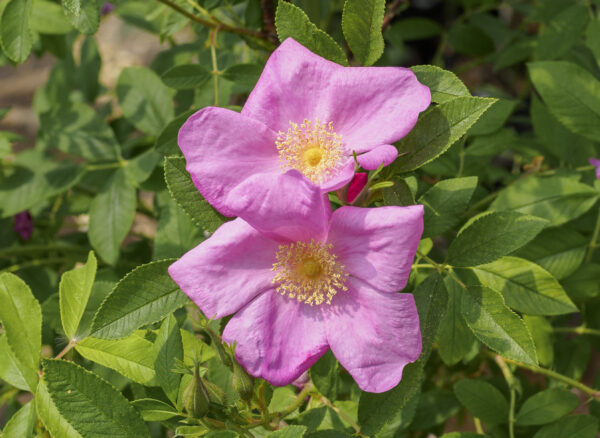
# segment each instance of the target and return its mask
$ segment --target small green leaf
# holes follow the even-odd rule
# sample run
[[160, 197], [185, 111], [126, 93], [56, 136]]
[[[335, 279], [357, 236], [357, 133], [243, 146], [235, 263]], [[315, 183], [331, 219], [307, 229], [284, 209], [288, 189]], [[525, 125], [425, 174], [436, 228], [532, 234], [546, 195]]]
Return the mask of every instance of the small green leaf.
[[51, 398], [43, 378], [38, 384], [35, 399], [37, 414], [50, 434], [54, 438], [83, 438], [63, 416], [59, 412]]
[[571, 412], [579, 405], [579, 400], [577, 396], [570, 391], [560, 388], [552, 388], [537, 393], [527, 399], [521, 407], [516, 417], [516, 424], [525, 426], [530, 425], [541, 425], [550, 423]]
[[551, 368], [554, 358], [553, 337], [553, 328], [546, 318], [541, 316], [535, 316], [523, 315], [523, 319], [527, 326], [530, 332], [535, 345], [537, 354], [540, 364]]
[[178, 286], [170, 277], [167, 271], [168, 266], [175, 260], [162, 260], [139, 266], [122, 279], [107, 297], [95, 315], [92, 325], [90, 336], [109, 339], [114, 339], [126, 337], [139, 327], [159, 321], [170, 313], [188, 303], [187, 296], [180, 291]]
[[398, 177], [394, 177], [392, 181], [393, 185], [382, 190], [383, 199], [386, 206], [401, 206], [414, 205], [415, 201], [413, 191], [407, 182], [406, 179]]
[[278, 431], [272, 432], [266, 435], [266, 437], [273, 438], [302, 438], [306, 432], [307, 428], [304, 426], [291, 425], [293, 426], [288, 426]]
[[339, 378], [339, 366], [337, 361], [331, 352], [332, 351], [327, 351], [310, 369], [310, 377], [315, 386], [320, 393], [330, 400], [336, 400], [337, 398], [340, 381]]
[[385, 10], [385, 0], [346, 0], [344, 6], [342, 18], [342, 27], [344, 35], [349, 46], [353, 53], [362, 65], [368, 66], [373, 64], [382, 56], [384, 49], [384, 42], [382, 34], [382, 26]]
[[462, 314], [467, 324], [477, 338], [491, 349], [508, 358], [533, 365], [537, 365], [537, 358], [534, 344], [524, 322], [505, 305], [500, 293], [486, 287], [470, 286], [463, 291], [461, 304]]
[[528, 64], [529, 75], [535, 87], [553, 115], [570, 130], [595, 142], [600, 135], [600, 82], [591, 74], [576, 64], [565, 61], [541, 61]]
[[33, 370], [38, 370], [41, 350], [41, 334], [42, 314], [40, 305], [25, 282], [15, 275], [10, 273], [2, 273], [0, 277], [0, 321], [5, 332], [8, 343], [17, 359], [25, 366]]
[[61, 416], [77, 430], [84, 437], [108, 436], [118, 438], [140, 438], [150, 436], [147, 427], [137, 412], [129, 403], [126, 398], [111, 385], [94, 374], [71, 362], [59, 360], [44, 360], [43, 366], [44, 370], [43, 379], [47, 386], [51, 399]]
[[560, 225], [576, 218], [588, 211], [595, 203], [598, 197], [598, 192], [588, 185], [579, 182], [572, 178], [558, 176], [544, 177], [529, 176], [500, 191], [496, 199], [490, 206], [490, 210], [512, 210], [534, 216], [538, 216], [549, 221], [552, 226]]
[[493, 103], [496, 99], [464, 96], [453, 99], [431, 108], [422, 113], [414, 129], [405, 137], [395, 144], [401, 153], [391, 166], [393, 171], [397, 173], [407, 172], [418, 168], [434, 159], [443, 153], [466, 133], [467, 131]]
[[570, 298], [577, 302], [583, 302], [598, 297], [600, 294], [600, 265], [595, 263], [588, 263], [583, 265], [568, 277], [562, 280], [562, 284]]
[[447, 262], [454, 266], [476, 266], [494, 261], [507, 254], [513, 252], [531, 240], [546, 226], [547, 222], [542, 219], [510, 211], [500, 212], [484, 213], [467, 224], [459, 233], [456, 239], [452, 241], [447, 253]]
[[0, 336], [0, 378], [10, 385], [25, 391], [35, 392], [36, 387], [38, 383], [38, 376], [35, 370], [24, 366], [15, 355], [7, 340], [7, 336], [4, 334]]
[[92, 201], [89, 212], [89, 223], [88, 234], [91, 244], [101, 258], [108, 263], [113, 265], [118, 261], [120, 246], [127, 235], [134, 220], [136, 205], [136, 190], [129, 180], [124, 170], [120, 168], [108, 179], [100, 192]]
[[30, 401], [19, 409], [10, 419], [6, 424], [2, 432], [2, 437], [11, 438], [11, 437], [18, 438], [29, 438], [33, 437], [34, 428], [36, 419], [35, 402]]
[[444, 233], [456, 225], [460, 220], [461, 216], [466, 209], [473, 193], [477, 185], [478, 177], [466, 177], [464, 178], [456, 178], [444, 180], [439, 182], [429, 189], [424, 195], [419, 198], [418, 203], [424, 205], [425, 209], [424, 218], [424, 230], [423, 237], [432, 237]]
[[483, 285], [502, 293], [506, 304], [518, 311], [531, 315], [557, 315], [578, 312], [577, 308], [572, 302], [562, 287], [554, 277], [538, 265], [523, 259], [515, 257], [504, 257], [492, 263], [478, 266], [472, 270]]
[[205, 83], [212, 77], [212, 73], [200, 65], [196, 64], [186, 64], [184, 65], [178, 65], [170, 69], [163, 74], [162, 77], [163, 82], [169, 87], [179, 90], [192, 89], [201, 87]]
[[97, 31], [99, 24], [99, 5], [97, 4], [97, 0], [62, 0], [62, 4], [65, 14], [73, 26], [81, 32], [85, 34], [92, 34]]
[[148, 68], [144, 67], [127, 67], [121, 71], [117, 83], [116, 92], [123, 115], [141, 131], [151, 135], [158, 135], [174, 116], [174, 108], [171, 90], [163, 83], [158, 75]]
[[440, 389], [434, 389], [423, 393], [419, 396], [417, 408], [413, 421], [411, 422], [410, 429], [417, 430], [429, 429], [433, 427], [444, 423], [451, 417], [457, 414], [460, 409], [460, 405], [457, 399], [451, 391]]
[[582, 4], [575, 4], [566, 8], [552, 18], [540, 31], [534, 55], [536, 60], [547, 60], [559, 58], [566, 54], [579, 39], [586, 27], [590, 14], [587, 6]]
[[466, 97], [470, 96], [469, 91], [462, 81], [452, 72], [433, 65], [419, 65], [410, 67], [420, 82], [430, 88], [432, 101], [436, 103], [444, 103], [459, 97]]
[[459, 400], [467, 409], [472, 415], [491, 425], [503, 423], [508, 421], [508, 416], [509, 406], [503, 394], [494, 386], [484, 381], [471, 379], [464, 379], [455, 383], [453, 388], [456, 395]]
[[517, 106], [519, 102], [515, 100], [503, 99], [498, 99], [481, 117], [469, 130], [468, 132], [470, 136], [488, 135], [494, 133], [504, 126], [506, 122]]
[[157, 381], [163, 389], [165, 393], [173, 403], [176, 403], [180, 383], [181, 379], [181, 375], [174, 372], [176, 363], [183, 360], [183, 351], [184, 351], [182, 338], [178, 323], [174, 316], [171, 313], [163, 322], [154, 343], [154, 354], [155, 358], [154, 365]]
[[282, 43], [286, 38], [292, 38], [313, 52], [325, 58], [346, 66], [348, 62], [343, 50], [333, 39], [333, 38], [313, 24], [303, 10], [293, 4], [280, 0], [276, 11], [275, 22], [279, 39]]
[[45, 0], [33, 0], [32, 12], [30, 18], [30, 28], [38, 33], [49, 34], [67, 34], [73, 30], [73, 28], [66, 17], [61, 6], [53, 2]]
[[251, 89], [255, 86], [261, 74], [263, 69], [260, 65], [247, 63], [242, 64], [235, 64], [225, 69], [221, 74], [223, 78], [237, 84], [245, 86]]
[[554, 423], [542, 427], [532, 438], [555, 438], [559, 437], [564, 438], [597, 438], [599, 427], [599, 421], [598, 419], [588, 415], [573, 415], [561, 419]]
[[214, 232], [226, 219], [221, 215], [204, 199], [195, 186], [190, 176], [185, 169], [185, 159], [178, 157], [165, 157], [165, 179], [170, 193], [177, 203], [192, 219], [195, 223], [206, 231]]
[[29, 28], [29, 18], [31, 14], [32, 4], [32, 0], [9, 0], [4, 9], [0, 18], [0, 42], [3, 50], [8, 58], [17, 63], [23, 63], [28, 57], [32, 47], [32, 39], [31, 32]]
[[144, 420], [156, 422], [164, 421], [179, 415], [184, 415], [177, 412], [177, 410], [170, 405], [159, 400], [146, 398], [136, 400], [131, 403], [139, 412]]
[[115, 340], [109, 340], [89, 337], [84, 339], [77, 344], [75, 348], [81, 355], [87, 359], [114, 370], [131, 380], [137, 383], [149, 386], [154, 383], [155, 373], [153, 365], [154, 356], [150, 354], [153, 348], [153, 344], [144, 338], [142, 334], [134, 333], [127, 338]]
[[78, 333], [78, 328], [89, 298], [95, 278], [97, 266], [97, 262], [93, 252], [91, 250], [85, 265], [66, 272], [62, 275], [59, 287], [60, 311], [63, 329], [69, 340], [74, 339]]
[[178, 133], [181, 127], [185, 122], [194, 112], [193, 110], [189, 110], [182, 113], [168, 123], [158, 136], [155, 145], [155, 149], [160, 152], [166, 155], [180, 153], [180, 150], [178, 146], [177, 139]]

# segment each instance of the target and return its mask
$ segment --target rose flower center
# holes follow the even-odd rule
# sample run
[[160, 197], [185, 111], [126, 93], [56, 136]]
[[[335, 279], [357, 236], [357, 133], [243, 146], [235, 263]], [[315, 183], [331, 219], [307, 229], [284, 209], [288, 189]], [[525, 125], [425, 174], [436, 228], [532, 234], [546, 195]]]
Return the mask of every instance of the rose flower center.
[[301, 172], [315, 184], [319, 184], [325, 181], [337, 173], [343, 157], [343, 147], [341, 141], [341, 136], [334, 132], [332, 122], [322, 124], [317, 118], [315, 123], [305, 119], [300, 125], [290, 121], [290, 127], [286, 133], [280, 131], [276, 143], [283, 172], [291, 169], [295, 169]]
[[277, 273], [271, 282], [278, 285], [276, 291], [310, 305], [319, 305], [324, 302], [330, 304], [332, 299], [338, 291], [343, 291], [347, 290], [345, 283], [348, 275], [341, 264], [337, 260], [336, 255], [332, 253], [332, 245], [311, 240], [311, 243], [299, 242], [284, 245], [280, 245], [276, 255], [277, 262], [273, 264], [272, 270]]

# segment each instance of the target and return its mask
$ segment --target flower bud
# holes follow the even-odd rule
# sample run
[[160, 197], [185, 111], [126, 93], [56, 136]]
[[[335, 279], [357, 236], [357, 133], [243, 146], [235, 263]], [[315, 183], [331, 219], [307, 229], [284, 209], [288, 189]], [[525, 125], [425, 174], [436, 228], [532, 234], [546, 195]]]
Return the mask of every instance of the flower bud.
[[253, 385], [254, 381], [252, 377], [244, 370], [238, 362], [234, 360], [233, 363], [233, 372], [232, 383], [233, 387], [243, 401], [249, 402], [253, 396]]
[[187, 412], [195, 418], [202, 418], [209, 412], [210, 403], [209, 394], [199, 373], [199, 364], [196, 364], [193, 377], [189, 384], [185, 389], [183, 395], [184, 405]]

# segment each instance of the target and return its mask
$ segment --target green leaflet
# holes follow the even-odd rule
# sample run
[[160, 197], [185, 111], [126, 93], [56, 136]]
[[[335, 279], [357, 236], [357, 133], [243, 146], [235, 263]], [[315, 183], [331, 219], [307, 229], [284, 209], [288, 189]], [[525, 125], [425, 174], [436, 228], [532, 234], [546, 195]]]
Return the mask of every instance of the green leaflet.
[[494, 261], [516, 250], [531, 240], [545, 227], [547, 222], [542, 219], [510, 211], [503, 212], [486, 212], [468, 222], [460, 231], [456, 239], [452, 241], [447, 254], [447, 263], [454, 266], [476, 266]]
[[266, 435], [267, 437], [272, 438], [302, 438], [308, 429], [304, 426], [290, 426], [278, 431], [272, 432]]
[[172, 68], [165, 72], [162, 76], [162, 80], [167, 86], [178, 90], [193, 89], [201, 86], [209, 80], [212, 76], [211, 72], [200, 65], [196, 64], [187, 64], [185, 65], [179, 65]]
[[126, 398], [111, 385], [94, 374], [73, 363], [60, 360], [44, 360], [44, 380], [53, 403], [60, 415], [74, 427], [82, 436], [89, 437], [109, 436], [117, 438], [141, 438], [149, 435], [148, 429], [136, 411], [129, 403]]
[[152, 70], [144, 67], [128, 67], [123, 69], [118, 79], [116, 92], [123, 115], [141, 131], [150, 135], [157, 136], [174, 116], [174, 109], [171, 91]]
[[573, 411], [579, 404], [579, 400], [577, 396], [568, 390], [560, 388], [552, 388], [537, 393], [528, 398], [523, 404], [516, 415], [516, 424], [521, 425], [537, 425], [548, 424]]
[[10, 419], [5, 426], [2, 433], [2, 437], [11, 438], [28, 438], [33, 437], [34, 428], [36, 419], [35, 402], [30, 401], [19, 409]]
[[565, 9], [551, 19], [545, 27], [541, 30], [536, 48], [534, 54], [536, 60], [546, 60], [555, 59], [565, 54], [577, 41], [585, 29], [590, 15], [587, 7], [582, 4], [575, 4]]
[[523, 315], [523, 319], [527, 326], [531, 334], [533, 340], [535, 344], [536, 350], [540, 364], [547, 367], [551, 367], [554, 359], [553, 338], [553, 330], [552, 326], [545, 317], [539, 316], [535, 316]]
[[30, 18], [30, 25], [31, 29], [37, 32], [47, 34], [66, 34], [72, 31], [73, 28], [67, 19], [60, 5], [50, 1], [44, 0], [33, 0], [33, 5]]
[[495, 387], [489, 383], [480, 380], [468, 379], [464, 379], [455, 383], [453, 388], [456, 395], [459, 400], [473, 416], [478, 418], [488, 424], [498, 424], [507, 422], [509, 409], [508, 402], [502, 393]]
[[125, 276], [115, 287], [102, 304], [95, 315], [90, 332], [90, 336], [108, 339], [124, 338], [140, 327], [160, 320], [173, 311], [186, 304], [188, 300], [168, 274], [167, 268], [175, 260], [162, 260], [140, 266]]
[[382, 56], [384, 49], [384, 42], [381, 30], [385, 11], [385, 0], [346, 0], [344, 6], [342, 20], [342, 27], [345, 38], [350, 48], [357, 59], [365, 66], [369, 66], [375, 63]]
[[88, 337], [79, 342], [75, 348], [85, 358], [109, 368], [113, 369], [131, 380], [137, 383], [149, 386], [153, 386], [155, 377], [154, 363], [154, 357], [151, 353], [153, 348], [153, 344], [144, 338], [142, 333], [134, 333], [125, 338], [116, 340], [110, 340]]
[[38, 384], [35, 399], [37, 414], [46, 428], [51, 434], [53, 438], [83, 438], [63, 416], [59, 412], [51, 398], [43, 378]]
[[332, 352], [328, 350], [310, 369], [310, 378], [318, 391], [330, 400], [335, 400], [337, 397], [340, 383], [339, 378], [339, 365]]
[[5, 332], [8, 344], [17, 359], [25, 366], [33, 370], [38, 370], [41, 350], [41, 328], [42, 320], [41, 307], [28, 286], [18, 277], [9, 273], [2, 273], [0, 277], [0, 321]]
[[32, 47], [32, 39], [31, 32], [29, 28], [29, 19], [32, 7], [32, 0], [10, 0], [6, 5], [0, 19], [0, 43], [5, 54], [13, 61], [17, 63], [23, 63], [28, 57]]
[[134, 219], [136, 204], [136, 189], [128, 179], [124, 169], [118, 169], [106, 182], [99, 194], [93, 199], [89, 212], [90, 216], [88, 234], [90, 242], [100, 257], [108, 263], [114, 265], [118, 261], [121, 244], [127, 235]]
[[345, 65], [349, 64], [341, 47], [326, 33], [316, 27], [310, 20], [303, 10], [290, 3], [280, 0], [276, 11], [275, 22], [279, 39], [281, 42], [290, 37], [310, 50], [323, 57], [339, 64]]
[[73, 26], [81, 32], [85, 34], [94, 34], [98, 28], [99, 22], [99, 6], [96, 0], [62, 0], [62, 4], [65, 14]]
[[181, 333], [175, 317], [171, 314], [163, 321], [153, 346], [154, 364], [154, 368], [158, 382], [163, 389], [165, 393], [174, 404], [177, 400], [177, 397], [181, 378], [180, 374], [173, 372], [175, 368], [177, 361], [183, 361], [184, 349]]
[[462, 81], [453, 73], [436, 66], [430, 65], [418, 65], [410, 68], [415, 74], [420, 82], [430, 88], [432, 101], [436, 103], [444, 103], [459, 97], [469, 97], [470, 93]]
[[587, 415], [573, 415], [561, 419], [554, 423], [545, 426], [538, 431], [532, 438], [554, 438], [558, 437], [589, 438], [596, 438], [599, 428], [599, 422], [597, 418]]
[[0, 379], [15, 387], [25, 391], [34, 392], [38, 382], [38, 376], [36, 371], [23, 365], [19, 360], [8, 343], [7, 336], [4, 334], [0, 336]]
[[174, 408], [170, 405], [159, 400], [145, 398], [147, 399], [139, 399], [132, 402], [131, 403], [140, 413], [142, 417], [145, 421], [165, 421], [175, 416], [182, 415]]
[[206, 231], [210, 232], [214, 232], [226, 219], [221, 215], [202, 197], [185, 168], [185, 159], [178, 157], [165, 157], [165, 179], [170, 193], [180, 207], [191, 217], [195, 224], [201, 227]]
[[515, 257], [504, 257], [489, 264], [481, 265], [472, 269], [483, 285], [502, 293], [506, 304], [518, 311], [531, 315], [557, 315], [578, 312], [577, 308], [570, 299], [562, 287], [554, 277], [542, 268], [535, 264], [526, 260]]
[[443, 153], [466, 133], [467, 131], [493, 103], [496, 99], [461, 96], [431, 108], [422, 113], [417, 124], [410, 133], [396, 144], [400, 152], [399, 156], [390, 167], [397, 173], [407, 172], [418, 168], [431, 161]]
[[469, 286], [463, 291], [461, 304], [462, 314], [467, 324], [477, 338], [491, 349], [508, 358], [530, 364], [537, 364], [537, 357], [534, 344], [524, 322], [504, 304], [502, 297], [499, 293], [489, 288], [476, 286]]
[[97, 263], [94, 253], [90, 251], [87, 262], [84, 266], [70, 270], [64, 273], [61, 279], [59, 288], [60, 310], [62, 325], [65, 333], [69, 340], [74, 339], [78, 333], [78, 327], [88, 302], [96, 275]]
[[595, 142], [600, 134], [600, 82], [591, 74], [578, 65], [565, 61], [541, 61], [528, 64], [529, 74], [534, 85], [551, 112], [556, 118], [570, 130]]

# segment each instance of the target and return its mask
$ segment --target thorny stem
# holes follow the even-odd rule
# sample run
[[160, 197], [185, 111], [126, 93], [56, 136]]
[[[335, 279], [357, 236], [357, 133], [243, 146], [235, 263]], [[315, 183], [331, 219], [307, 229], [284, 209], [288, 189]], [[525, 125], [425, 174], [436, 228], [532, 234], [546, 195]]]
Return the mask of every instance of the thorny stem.
[[59, 359], [61, 358], [73, 348], [78, 342], [78, 340], [72, 339], [65, 347], [55, 358], [55, 359]]
[[508, 423], [509, 429], [509, 438], [514, 438], [515, 409], [516, 395], [515, 383], [515, 379], [510, 369], [503, 358], [499, 355], [495, 355], [494, 359], [496, 363], [499, 367], [509, 387], [510, 393], [510, 403]]
[[202, 18], [189, 12], [170, 0], [156, 0], [166, 5], [192, 20], [207, 27], [214, 29], [217, 28], [223, 31], [240, 35], [245, 35], [269, 41], [266, 35], [260, 32], [254, 31], [247, 29], [228, 25], [217, 20], [214, 17], [210, 17], [213, 21]]
[[321, 396], [321, 400], [324, 404], [332, 409], [343, 419], [355, 430], [357, 436], [361, 437], [366, 438], [360, 431], [360, 427], [345, 413], [331, 402], [330, 400], [323, 396]]
[[218, 29], [213, 29], [210, 33], [210, 40], [211, 56], [212, 64], [213, 72], [212, 70], [214, 85], [214, 106], [218, 106], [218, 79], [219, 73], [216, 55], [216, 38]]
[[588, 328], [584, 326], [577, 327], [559, 327], [553, 328], [554, 332], [561, 333], [573, 333], [583, 335], [591, 335], [600, 336], [600, 330]]
[[599, 400], [600, 400], [600, 390], [592, 388], [578, 381], [548, 369], [533, 365], [523, 363], [507, 358], [503, 358], [504, 361], [515, 365], [518, 367], [540, 374], [544, 375], [555, 380], [560, 381], [580, 390], [590, 396]]

